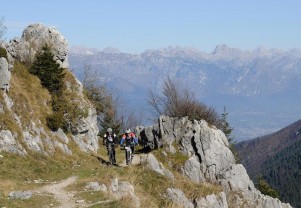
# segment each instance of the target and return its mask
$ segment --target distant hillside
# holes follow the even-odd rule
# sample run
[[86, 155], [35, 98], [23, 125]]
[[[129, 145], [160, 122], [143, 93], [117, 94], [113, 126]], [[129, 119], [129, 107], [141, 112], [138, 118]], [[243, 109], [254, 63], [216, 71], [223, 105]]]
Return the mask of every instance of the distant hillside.
[[289, 202], [292, 206], [300, 208], [301, 206], [301, 191], [300, 187], [301, 181], [301, 141], [299, 140], [292, 145], [265, 162], [263, 165], [262, 174], [265, 180], [273, 187], [278, 190], [280, 196], [282, 201]]
[[298, 119], [297, 115], [301, 114], [301, 109], [297, 107], [301, 100], [301, 92], [296, 86], [301, 83], [301, 50], [294, 49], [287, 51], [259, 48], [253, 51], [244, 51], [223, 45], [219, 45], [212, 53], [205, 53], [192, 48], [185, 48], [174, 46], [161, 49], [149, 50], [139, 54], [132, 54], [121, 52], [116, 49], [108, 49], [100, 50], [77, 47], [70, 50], [69, 58], [70, 62], [70, 67], [80, 80], [83, 76], [84, 65], [89, 65], [100, 73], [99, 81], [103, 82], [123, 96], [132, 99], [131, 106], [134, 109], [140, 108], [147, 112], [150, 110], [146, 104], [146, 97], [150, 88], [159, 91], [166, 76], [170, 76], [192, 89], [201, 100], [221, 111], [225, 105], [229, 113], [229, 119], [234, 128], [235, 137], [240, 140], [253, 138], [273, 132]]
[[296, 207], [301, 207], [301, 191], [296, 186], [301, 183], [301, 119], [275, 133], [266, 136], [243, 142], [238, 143], [236, 146], [242, 163], [246, 168], [251, 178], [256, 182], [256, 177], [260, 175], [274, 188], [278, 191], [282, 200], [290, 203]]

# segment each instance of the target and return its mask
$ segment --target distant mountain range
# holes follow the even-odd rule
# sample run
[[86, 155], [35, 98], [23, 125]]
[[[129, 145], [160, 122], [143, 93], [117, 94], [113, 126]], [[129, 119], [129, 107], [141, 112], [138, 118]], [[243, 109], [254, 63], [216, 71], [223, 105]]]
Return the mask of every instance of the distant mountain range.
[[236, 146], [241, 162], [247, 170], [250, 177], [255, 181], [258, 176], [262, 176], [271, 186], [279, 192], [280, 198], [282, 200], [289, 203], [295, 207], [301, 207], [301, 191], [300, 187], [301, 181], [301, 120], [300, 120], [284, 128], [277, 132], [251, 140], [238, 143]]
[[146, 104], [147, 95], [150, 88], [159, 91], [165, 78], [169, 76], [175, 79], [195, 92], [201, 101], [214, 107], [220, 112], [226, 105], [230, 122], [235, 129], [234, 134], [236, 140], [244, 140], [273, 132], [294, 121], [300, 119], [301, 113], [299, 106], [301, 102], [301, 52], [298, 48], [287, 51], [259, 48], [252, 51], [244, 51], [219, 44], [212, 53], [205, 53], [192, 48], [184, 48], [175, 46], [154, 50], [148, 50], [139, 54], [122, 53], [118, 49], [108, 48], [101, 50], [79, 47], [71, 48], [69, 55], [70, 67], [78, 77], [82, 79], [84, 65], [88, 65], [100, 72], [99, 80], [123, 96], [132, 100], [130, 104], [132, 108], [138, 109], [142, 112], [149, 112], [149, 108]]

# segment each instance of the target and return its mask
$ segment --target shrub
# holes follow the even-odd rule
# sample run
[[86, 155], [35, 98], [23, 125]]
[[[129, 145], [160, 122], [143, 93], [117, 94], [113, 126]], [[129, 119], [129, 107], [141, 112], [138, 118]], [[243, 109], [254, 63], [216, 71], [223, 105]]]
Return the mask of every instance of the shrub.
[[54, 55], [51, 51], [50, 47], [47, 44], [43, 46], [42, 50], [38, 52], [32, 65], [29, 72], [39, 77], [43, 86], [49, 90], [49, 91], [52, 95], [57, 94], [61, 94], [64, 85], [63, 80], [63, 79], [65, 75], [63, 71], [64, 69], [60, 67], [58, 63], [54, 60]]
[[55, 112], [46, 118], [47, 122], [47, 126], [53, 131], [57, 131], [58, 129], [59, 128], [63, 126], [64, 122], [64, 118], [63, 113], [59, 112]]
[[161, 115], [166, 115], [172, 117], [183, 117], [188, 116], [190, 120], [194, 120], [194, 119], [198, 120], [205, 119], [209, 124], [214, 125], [218, 127], [220, 126], [220, 117], [216, 111], [211, 107], [209, 107], [203, 103], [197, 100], [194, 94], [187, 89], [181, 88], [176, 82], [172, 80], [168, 77], [165, 81], [163, 85], [162, 95], [156, 95], [152, 90], [150, 93], [148, 102], [154, 110], [157, 117]]
[[7, 53], [6, 49], [0, 47], [0, 58], [3, 57], [7, 59], [5, 60], [8, 60]]
[[120, 131], [121, 126], [121, 122], [118, 116], [117, 105], [116, 103], [118, 99], [114, 99], [113, 94], [107, 89], [105, 85], [99, 85], [97, 78], [99, 76], [96, 71], [92, 71], [90, 66], [85, 66], [84, 71], [84, 76], [83, 80], [84, 92], [86, 96], [95, 107], [97, 113], [100, 126], [102, 126], [102, 130], [101, 134], [105, 133], [106, 129], [110, 127], [116, 132]]
[[270, 196], [274, 198], [279, 198], [279, 196], [278, 192], [271, 187], [262, 177], [258, 178], [258, 185], [257, 183], [258, 189], [262, 194]]

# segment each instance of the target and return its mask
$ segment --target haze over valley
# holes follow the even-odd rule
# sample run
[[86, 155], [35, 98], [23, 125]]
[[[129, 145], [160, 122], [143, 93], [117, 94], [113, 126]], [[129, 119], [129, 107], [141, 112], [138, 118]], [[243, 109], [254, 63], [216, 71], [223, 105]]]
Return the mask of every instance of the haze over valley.
[[70, 67], [79, 79], [83, 78], [84, 67], [89, 66], [99, 74], [99, 82], [108, 84], [109, 88], [118, 93], [124, 99], [132, 101], [126, 103], [133, 109], [139, 109], [137, 113], [143, 113], [146, 123], [150, 108], [147, 104], [148, 90], [152, 89], [159, 92], [164, 80], [168, 76], [178, 81], [182, 85], [187, 87], [194, 92], [201, 101], [215, 108], [221, 113], [225, 105], [229, 115], [229, 120], [234, 129], [235, 140], [239, 141], [257, 137], [273, 132], [299, 119], [301, 114], [301, 109], [297, 107], [301, 100], [301, 91], [299, 87], [301, 83], [301, 52], [298, 48], [285, 51], [276, 49], [269, 49], [261, 47], [251, 51], [242, 50], [224, 45], [219, 45], [210, 53], [206, 53], [193, 48], [186, 48], [175, 46], [170, 46], [165, 48], [148, 50], [139, 54], [133, 54], [122, 52], [114, 48], [108, 48], [101, 50], [77, 46], [71, 48], [69, 53]]

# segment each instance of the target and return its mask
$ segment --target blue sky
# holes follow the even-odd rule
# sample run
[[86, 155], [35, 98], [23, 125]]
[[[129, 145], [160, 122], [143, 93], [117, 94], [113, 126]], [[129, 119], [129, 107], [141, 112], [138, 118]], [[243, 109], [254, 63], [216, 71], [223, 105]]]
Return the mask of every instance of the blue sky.
[[70, 45], [82, 45], [102, 49], [108, 47], [115, 47], [124, 52], [138, 53], [148, 49], [162, 48], [171, 45], [177, 45], [183, 47], [193, 47], [206, 52], [212, 52], [217, 44], [226, 44], [231, 47], [251, 50], [261, 46], [269, 48], [278, 48], [286, 50], [290, 48], [301, 48], [301, 1], [285, 0], [212, 0], [208, 1], [198, 0], [121, 0], [46, 0], [6, 0], [1, 2], [0, 16], [5, 18], [8, 29], [6, 36], [6, 40], [20, 36], [24, 28], [29, 24], [39, 22], [49, 26], [55, 26], [67, 39]]

